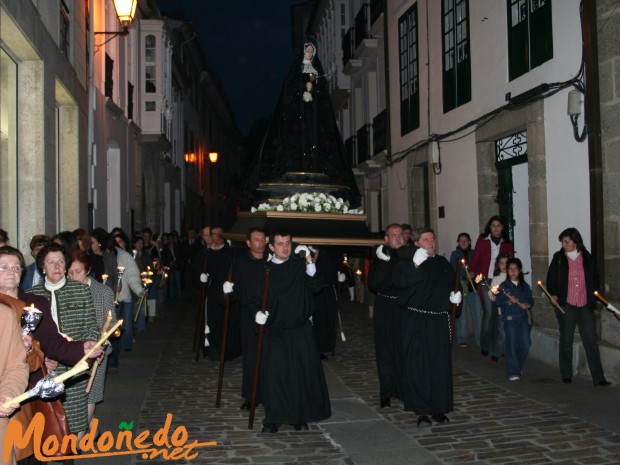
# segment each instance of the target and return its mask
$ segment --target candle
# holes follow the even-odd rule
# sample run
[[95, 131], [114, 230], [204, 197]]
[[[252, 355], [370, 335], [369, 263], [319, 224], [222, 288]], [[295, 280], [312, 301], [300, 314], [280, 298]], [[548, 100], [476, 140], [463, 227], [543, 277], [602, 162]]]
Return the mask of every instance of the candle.
[[[99, 364], [96, 359], [92, 367], [90, 377], [86, 389], [86, 393], [90, 393]], [[108, 311], [108, 314], [102, 328], [102, 333], [106, 333], [112, 320], [112, 316], [111, 311]]]
[[100, 339], [97, 342], [84, 356], [78, 363], [83, 361], [85, 362], [96, 349], [106, 342], [109, 337], [122, 325], [123, 321], [122, 319], [117, 321], [117, 323], [110, 329], [101, 335]]
[[470, 275], [468, 266], [467, 265], [465, 259], [462, 259], [461, 262], [466, 272], [467, 277], [472, 288], [474, 290], [476, 289]]
[[606, 307], [609, 306], [609, 301], [606, 300], [598, 291], [594, 291], [594, 294]]
[[[537, 283], [538, 285], [548, 297], [551, 301], [553, 304], [554, 300], [553, 297], [551, 295], [544, 285], [543, 285], [542, 281], [539, 280]], [[563, 313], [565, 313], [565, 311], [558, 303], [554, 303], [554, 306]]]
[[35, 387], [7, 401], [1, 405], [5, 408], [9, 408], [12, 404], [18, 404], [30, 398], [43, 393], [47, 393], [47, 397], [51, 397], [55, 395], [59, 395], [62, 391], [57, 385], [74, 376], [88, 369], [88, 364], [84, 361], [79, 361], [73, 368], [62, 374], [55, 377], [51, 380], [52, 385], [50, 385], [50, 381], [45, 378], [39, 381]]

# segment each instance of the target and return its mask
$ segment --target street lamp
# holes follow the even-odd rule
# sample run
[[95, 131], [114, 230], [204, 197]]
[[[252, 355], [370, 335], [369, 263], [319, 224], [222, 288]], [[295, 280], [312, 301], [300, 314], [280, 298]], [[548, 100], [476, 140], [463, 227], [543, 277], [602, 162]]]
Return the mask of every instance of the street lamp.
[[208, 156], [211, 163], [214, 164], [217, 162], [218, 158], [218, 152], [209, 152]]
[[138, 0], [113, 0], [114, 5], [117, 17], [122, 28], [122, 31], [110, 31], [94, 32], [94, 34], [108, 34], [123, 35], [128, 34], [128, 29], [134, 18]]

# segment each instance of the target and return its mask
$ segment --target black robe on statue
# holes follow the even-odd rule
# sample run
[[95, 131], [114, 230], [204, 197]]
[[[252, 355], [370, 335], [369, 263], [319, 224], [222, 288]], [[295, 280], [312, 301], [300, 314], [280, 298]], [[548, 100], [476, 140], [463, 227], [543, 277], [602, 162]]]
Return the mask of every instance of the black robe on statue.
[[291, 258], [282, 264], [272, 264], [268, 300], [269, 317], [266, 324], [262, 357], [261, 374], [262, 391], [266, 417], [263, 424], [283, 424], [296, 425], [323, 420], [332, 416], [329, 395], [319, 354], [316, 347], [311, 323], [309, 319], [314, 309], [312, 291], [320, 289], [322, 285], [318, 274], [311, 278], [306, 273], [305, 260]]
[[360, 205], [360, 195], [335, 118], [329, 91], [328, 78], [316, 54], [309, 63], [304, 64], [303, 50], [293, 61], [285, 80], [265, 137], [257, 154], [244, 191], [249, 196], [243, 201], [249, 205], [255, 205], [268, 199], [284, 198], [298, 192], [321, 192], [348, 200], [353, 208]]
[[373, 325], [376, 359], [379, 381], [381, 398], [387, 397], [402, 399], [403, 368], [402, 339], [402, 317], [403, 309], [398, 303], [395, 290], [392, 281], [392, 274], [398, 259], [396, 250], [390, 249], [390, 261], [385, 261], [375, 257], [369, 271], [368, 280], [369, 288], [377, 294], [374, 306]]
[[452, 304], [449, 299], [454, 279], [454, 272], [448, 260], [441, 256], [428, 257], [417, 269], [410, 258], [401, 258], [396, 265], [393, 275], [394, 286], [399, 290], [399, 303], [403, 306], [402, 329], [404, 364], [403, 400], [405, 411], [413, 411], [418, 415], [445, 414], [453, 410], [453, 387], [450, 330], [450, 312]]

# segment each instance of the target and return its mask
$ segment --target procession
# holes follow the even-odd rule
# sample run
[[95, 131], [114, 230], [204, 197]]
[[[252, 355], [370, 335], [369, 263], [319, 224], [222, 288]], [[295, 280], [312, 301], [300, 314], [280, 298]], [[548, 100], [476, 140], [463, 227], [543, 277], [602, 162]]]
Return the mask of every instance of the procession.
[[412, 0], [233, 2], [180, 2], [173, 0], [63, 0], [53, 3], [0, 0], [0, 429], [0, 465], [74, 464], [82, 460], [96, 465], [185, 464], [437, 465], [460, 464], [620, 463], [620, 341], [619, 268], [618, 145], [617, 1], [538, 1], [479, 2]]

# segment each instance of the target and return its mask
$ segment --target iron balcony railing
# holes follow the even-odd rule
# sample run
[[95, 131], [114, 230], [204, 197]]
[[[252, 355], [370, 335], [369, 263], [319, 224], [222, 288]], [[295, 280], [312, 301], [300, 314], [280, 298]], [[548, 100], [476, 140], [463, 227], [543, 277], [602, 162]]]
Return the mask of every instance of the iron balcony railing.
[[356, 143], [357, 141], [357, 148], [358, 164], [370, 159], [371, 158], [370, 135], [370, 124], [366, 124], [361, 127], [357, 132]]
[[383, 0], [371, 0], [370, 3], [370, 25], [374, 24], [382, 13], [383, 13]]
[[350, 27], [342, 39], [343, 61], [343, 65], [347, 66], [346, 65], [349, 61], [349, 60], [353, 58], [354, 54], [354, 28]]
[[370, 37], [370, 6], [367, 2], [361, 6], [361, 7], [355, 18], [355, 49], [359, 46], [363, 40]]
[[373, 132], [373, 155], [377, 153], [386, 149], [387, 147], [386, 121], [387, 117], [387, 112], [388, 111], [384, 110], [373, 118], [373, 124], [372, 122]]
[[354, 157], [355, 153], [355, 136], [351, 136], [344, 142], [346, 154], [349, 164], [352, 167], [356, 165]]

